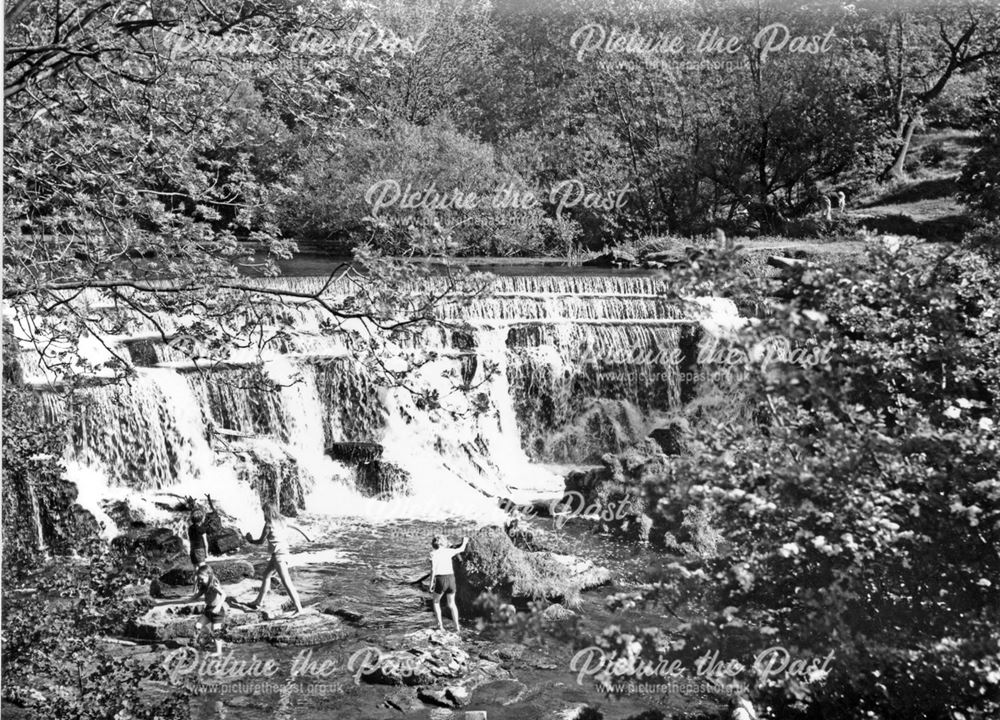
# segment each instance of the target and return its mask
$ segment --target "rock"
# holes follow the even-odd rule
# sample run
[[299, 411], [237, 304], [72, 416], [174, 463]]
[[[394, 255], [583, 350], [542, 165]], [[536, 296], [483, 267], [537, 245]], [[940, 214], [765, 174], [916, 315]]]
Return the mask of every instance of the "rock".
[[522, 645], [514, 643], [499, 643], [481, 653], [480, 657], [496, 662], [507, 662], [519, 659], [524, 655], [526, 648]]
[[127, 629], [127, 635], [143, 640], [160, 641], [170, 640], [181, 637], [191, 638], [195, 631], [194, 625], [202, 609], [202, 605], [193, 604], [189, 605], [158, 607], [152, 608], [144, 615], [129, 623]]
[[767, 264], [782, 270], [791, 271], [807, 263], [805, 260], [778, 256], [768, 256], [767, 260]]
[[262, 622], [255, 619], [226, 629], [226, 637], [234, 642], [259, 642], [264, 641], [282, 643], [292, 645], [313, 645], [342, 640], [350, 634], [338, 618], [314, 612], [308, 612], [293, 618], [274, 618]]
[[187, 554], [184, 541], [168, 528], [134, 528], [112, 540], [112, 546], [123, 552], [143, 555], [153, 566], [166, 567], [174, 563], [174, 561]]
[[377, 656], [373, 654], [360, 663], [361, 679], [365, 682], [373, 684], [420, 686], [434, 685], [440, 678], [459, 679], [468, 671], [468, 654], [457, 648], [420, 646], [415, 645], [402, 650], [383, 652]]
[[[391, 650], [368, 648], [363, 655], [354, 655], [353, 666], [365, 683], [417, 687], [416, 697], [432, 707], [453, 709], [467, 705], [478, 688], [488, 683], [511, 677], [499, 664], [482, 657], [473, 657], [462, 647], [463, 641], [454, 633], [425, 629], [405, 634], [398, 639], [386, 638]], [[389, 695], [393, 707], [409, 707], [409, 694]]]
[[148, 521], [146, 513], [143, 509], [134, 507], [126, 500], [116, 500], [102, 503], [104, 510], [119, 528], [144, 528], [148, 526]]
[[135, 583], [124, 586], [119, 592], [119, 599], [142, 599], [150, 597], [150, 588], [144, 583]]
[[404, 687], [391, 691], [385, 697], [385, 705], [402, 713], [418, 713], [426, 710], [425, 706], [418, 697], [416, 692], [411, 688]]
[[591, 560], [569, 555], [561, 555], [549, 552], [550, 559], [562, 566], [562, 571], [567, 579], [582, 590], [594, 589], [608, 584], [611, 580], [611, 573], [608, 569], [597, 565]]
[[487, 711], [465, 711], [463, 720], [487, 720]]
[[387, 499], [410, 494], [412, 490], [410, 476], [408, 472], [392, 463], [380, 460], [374, 460], [357, 466], [356, 488], [362, 494], [368, 497], [383, 498]]
[[[209, 563], [213, 571], [223, 585], [238, 583], [242, 579], [255, 576], [254, 567], [248, 561], [227, 559], [221, 560], [209, 559]], [[193, 586], [195, 570], [189, 565], [172, 568], [159, 577], [160, 582], [166, 585], [179, 586]]]
[[528, 692], [527, 686], [516, 680], [498, 680], [483, 684], [477, 688], [473, 694], [474, 702], [478, 705], [509, 705], [517, 703], [524, 699]]
[[[295, 618], [277, 617], [270, 620], [263, 619], [274, 612], [247, 610], [234, 604], [230, 596], [223, 636], [229, 642], [243, 643], [267, 641], [296, 645], [312, 645], [343, 639], [350, 634], [338, 618], [313, 612], [307, 612]], [[204, 607], [203, 603], [154, 607], [128, 624], [127, 634], [138, 639], [162, 642], [175, 641], [193, 637], [196, 623]]]
[[445, 688], [445, 694], [446, 698], [454, 708], [458, 708], [468, 704], [471, 696], [470, 690], [463, 686], [454, 686]]
[[630, 268], [635, 267], [638, 263], [636, 257], [629, 253], [616, 249], [612, 249], [607, 252], [599, 256], [587, 260], [582, 263], [583, 266], [609, 268]]
[[671, 423], [663, 427], [657, 428], [651, 431], [649, 437], [655, 441], [665, 455], [672, 456], [680, 455], [684, 449], [683, 441], [684, 431], [683, 425], [679, 423]]
[[224, 527], [219, 532], [209, 535], [209, 550], [214, 555], [224, 555], [241, 550], [247, 543], [244, 537], [237, 529], [233, 528]]
[[417, 697], [422, 701], [427, 704], [439, 707], [450, 708], [452, 704], [445, 690], [431, 687], [430, 688], [420, 687], [417, 692]]
[[605, 455], [602, 459], [603, 467], [585, 470], [578, 470], [568, 473], [565, 480], [567, 493], [577, 493], [582, 496], [585, 506], [602, 505], [607, 504], [612, 497], [624, 495], [626, 488], [624, 484], [624, 472], [617, 457], [610, 455]]
[[552, 622], [560, 621], [570, 619], [577, 617], [577, 613], [569, 609], [558, 603], [556, 603], [549, 606], [542, 611], [541, 616], [544, 620]]
[[492, 593], [505, 602], [524, 601], [536, 598], [547, 598], [551, 600], [575, 602], [581, 590], [607, 582], [610, 578], [609, 572], [588, 562], [544, 552], [527, 552], [516, 547], [501, 528], [493, 526], [480, 529], [470, 540], [464, 562], [456, 563], [457, 601], [466, 613], [482, 612], [474, 606], [481, 593]]
[[351, 464], [361, 464], [380, 459], [383, 453], [383, 447], [380, 443], [368, 442], [333, 442], [326, 448], [326, 453], [336, 460]]

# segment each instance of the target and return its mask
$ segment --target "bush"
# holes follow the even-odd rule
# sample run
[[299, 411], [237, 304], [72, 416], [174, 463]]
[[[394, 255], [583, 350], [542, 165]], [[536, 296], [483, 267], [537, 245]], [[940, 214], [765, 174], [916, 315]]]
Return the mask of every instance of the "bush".
[[979, 140], [979, 149], [969, 157], [959, 181], [963, 199], [984, 217], [990, 220], [1000, 219], [1000, 121], [995, 119], [982, 133]]
[[[756, 683], [759, 697], [782, 718], [988, 718], [1000, 713], [1000, 554], [1000, 371], [994, 359], [1000, 354], [1000, 280], [990, 259], [974, 251], [903, 244], [900, 248], [873, 243], [865, 258], [838, 266], [808, 265], [785, 282], [787, 301], [745, 327], [735, 341], [745, 354], [743, 391], [756, 416], [728, 427], [695, 425], [690, 455], [677, 458], [644, 489], [674, 524], [677, 506], [689, 506], [686, 517], [708, 516], [733, 550], [703, 562], [697, 572], [677, 565], [672, 579], [643, 597], [677, 603], [704, 603], [709, 611], [702, 618], [679, 625], [666, 644], [689, 657], [712, 649], [749, 666], [762, 649], [782, 645], [794, 659], [835, 655], [826, 678], [746, 672], [742, 679]], [[768, 360], [753, 351], [765, 338], [787, 337], [791, 348], [812, 353], [813, 361]]]
[[[304, 189], [295, 203], [286, 209], [282, 223], [288, 234], [319, 241], [342, 251], [368, 240], [381, 251], [394, 254], [510, 255], [565, 251], [577, 232], [572, 226], [547, 221], [539, 208], [525, 209], [514, 204], [494, 201], [498, 193], [510, 188], [522, 194], [526, 189], [518, 175], [501, 170], [491, 147], [465, 136], [444, 120], [421, 127], [398, 119], [379, 131], [363, 127], [348, 132], [343, 146], [329, 156], [306, 161], [302, 181]], [[478, 196], [463, 208], [433, 208], [423, 198], [426, 190], [426, 198], [456, 199], [456, 193]], [[416, 193], [418, 207], [402, 207], [406, 196]], [[386, 205], [373, 215], [373, 202], [381, 196]]]
[[167, 695], [150, 693], [148, 683], [167, 680], [163, 665], [139, 663], [133, 657], [116, 657], [100, 639], [106, 635], [124, 632], [125, 623], [145, 606], [145, 600], [128, 598], [130, 587], [149, 581], [143, 567], [127, 571], [131, 558], [104, 551], [86, 562], [58, 560], [26, 576], [33, 586], [28, 594], [14, 591], [7, 576], [4, 580], [2, 639], [4, 676], [3, 698], [29, 709], [39, 716], [78, 719], [120, 718], [169, 720], [189, 717], [187, 697], [182, 691]]

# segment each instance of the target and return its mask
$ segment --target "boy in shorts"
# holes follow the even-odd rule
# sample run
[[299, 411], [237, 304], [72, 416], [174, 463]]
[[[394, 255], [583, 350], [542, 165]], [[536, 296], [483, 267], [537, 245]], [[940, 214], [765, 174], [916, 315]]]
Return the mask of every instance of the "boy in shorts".
[[432, 539], [430, 590], [433, 597], [433, 606], [439, 630], [444, 630], [440, 603], [442, 596], [446, 597], [454, 623], [456, 633], [460, 632], [458, 611], [455, 599], [456, 586], [453, 563], [453, 557], [465, 551], [469, 539], [465, 536], [461, 546], [457, 548], [450, 548], [448, 538], [443, 535], [439, 535]]

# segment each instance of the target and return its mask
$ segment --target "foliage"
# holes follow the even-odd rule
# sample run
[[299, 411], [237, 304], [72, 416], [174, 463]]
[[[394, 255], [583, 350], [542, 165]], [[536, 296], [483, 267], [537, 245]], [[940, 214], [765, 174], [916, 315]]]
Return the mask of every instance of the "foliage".
[[138, 583], [148, 581], [142, 567], [129, 570], [125, 558], [104, 550], [85, 563], [64, 559], [21, 579], [28, 589], [14, 588], [10, 577], [5, 577], [3, 602], [4, 608], [2, 631], [5, 699], [29, 708], [33, 716], [88, 719], [122, 717], [153, 720], [188, 717], [187, 699], [182, 695], [165, 696], [150, 693], [150, 688], [167, 678], [159, 664], [148, 667], [132, 658], [113, 653], [114, 646], [101, 641], [104, 636], [122, 632], [128, 618], [140, 611], [146, 601], [128, 598], [128, 591]]
[[1000, 119], [1000, 78], [996, 78], [993, 82], [987, 106], [991, 112], [991, 120], [982, 130], [978, 140], [979, 149], [969, 157], [960, 179], [960, 183], [966, 202], [973, 206], [981, 215], [990, 220], [1000, 219]]
[[[296, 245], [281, 233], [278, 209], [303, 190], [297, 185], [307, 158], [337, 150], [346, 128], [371, 120], [372, 113], [352, 103], [343, 79], [362, 70], [376, 78], [394, 61], [391, 52], [314, 51], [300, 40], [308, 30], [327, 42], [351, 42], [355, 33], [376, 34], [370, 19], [331, 2], [293, 4], [278, 0], [235, 6], [221, 2], [134, 7], [124, 2], [15, 3], [7, 12], [4, 213], [5, 240], [4, 293], [19, 340], [35, 348], [50, 380], [76, 382], [83, 374], [126, 375], [131, 364], [108, 337], [151, 331], [191, 358], [207, 347], [217, 356], [232, 346], [263, 346], [281, 339], [284, 325], [254, 311], [257, 304], [309, 301], [329, 315], [328, 331], [338, 332], [344, 322], [369, 319], [379, 325], [411, 320], [398, 311], [370, 319], [353, 310], [357, 304], [351, 295], [320, 300], [316, 293], [286, 292], [256, 279], [277, 274], [277, 261], [288, 258]], [[96, 304], [107, 309], [95, 314], [88, 309]]]
[[[782, 301], [731, 339], [747, 359], [740, 367], [746, 403], [758, 410], [748, 421], [699, 427], [689, 439], [690, 451], [644, 489], [663, 510], [681, 505], [709, 514], [731, 550], [694, 571], [677, 564], [667, 584], [628, 602], [664, 600], [669, 608], [688, 601], [708, 605], [707, 619], [681, 624], [670, 637], [675, 651], [692, 658], [712, 649], [750, 666], [755, 655], [768, 647], [783, 645], [794, 658], [816, 658], [835, 652], [826, 677], [751, 672], [742, 679], [759, 681], [758, 698], [781, 717], [992, 717], [1000, 707], [997, 622], [1000, 603], [1000, 437], [1000, 371], [993, 360], [1000, 351], [1000, 285], [989, 259], [972, 251], [877, 245], [852, 265], [808, 265], [788, 281]], [[764, 350], [774, 338], [785, 338], [801, 354], [777, 356]]]
[[[286, 207], [284, 224], [297, 227], [303, 237], [345, 242], [369, 232], [372, 243], [387, 253], [433, 255], [505, 255], [527, 252], [545, 253], [545, 218], [539, 208], [504, 207], [496, 198], [508, 187], [521, 191], [525, 183], [516, 175], [504, 172], [495, 159], [493, 149], [462, 134], [448, 121], [436, 120], [422, 127], [400, 119], [389, 123], [385, 130], [361, 128], [347, 132], [345, 147], [335, 155], [318, 157], [305, 165], [303, 193]], [[463, 198], [474, 192], [478, 198], [463, 207]], [[458, 208], [452, 201], [459, 198]]]
[[20, 385], [17, 375], [16, 348], [9, 327], [6, 323], [3, 330], [3, 357], [4, 361], [2, 455], [3, 525], [3, 575], [12, 578], [43, 560], [49, 553], [65, 553], [85, 549], [97, 532], [91, 517], [75, 505], [76, 487], [64, 478], [61, 459], [65, 443], [65, 428], [55, 422], [47, 422], [38, 405], [39, 399]]

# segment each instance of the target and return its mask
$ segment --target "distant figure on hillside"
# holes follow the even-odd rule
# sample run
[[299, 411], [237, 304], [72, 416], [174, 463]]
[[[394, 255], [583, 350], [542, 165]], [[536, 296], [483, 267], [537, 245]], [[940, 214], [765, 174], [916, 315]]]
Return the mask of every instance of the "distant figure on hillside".
[[727, 240], [725, 232], [719, 228], [715, 228], [715, 236], [716, 242], [719, 248], [722, 249], [727, 247]]
[[824, 217], [827, 222], [832, 221], [832, 205], [830, 197], [826, 195], [822, 196], [823, 209]]
[[205, 600], [205, 607], [199, 619], [196, 623], [195, 642], [200, 640], [203, 628], [207, 628], [215, 646], [215, 655], [222, 655], [222, 642], [220, 635], [226, 614], [226, 596], [219, 580], [215, 575], [211, 567], [206, 563], [202, 563], [197, 568], [194, 594], [188, 598], [163, 600], [156, 602], [153, 606], [162, 606], [174, 604], [183, 604], [197, 602], [203, 595]]
[[261, 588], [256, 599], [247, 605], [251, 607], [258, 607], [270, 589], [271, 580], [274, 574], [278, 575], [293, 602], [295, 609], [290, 617], [294, 617], [303, 612], [303, 607], [297, 591], [292, 582], [288, 568], [288, 542], [287, 535], [288, 529], [295, 529], [310, 543], [310, 539], [299, 527], [289, 524], [281, 514], [276, 503], [268, 503], [264, 508], [265, 524], [260, 537], [256, 539], [249, 533], [245, 536], [248, 542], [261, 545], [266, 538], [271, 554], [271, 558], [263, 579]]
[[454, 573], [453, 558], [465, 550], [468, 543], [468, 537], [463, 537], [463, 541], [460, 547], [454, 548], [449, 547], [449, 541], [446, 535], [437, 535], [432, 540], [430, 589], [433, 599], [433, 606], [439, 630], [444, 630], [440, 603], [442, 596], [446, 596], [455, 628], [456, 633], [460, 632], [459, 616], [455, 598], [457, 587]]
[[836, 194], [837, 200], [838, 214], [842, 215], [845, 213], [846, 203], [846, 194], [842, 191], [838, 191]]

